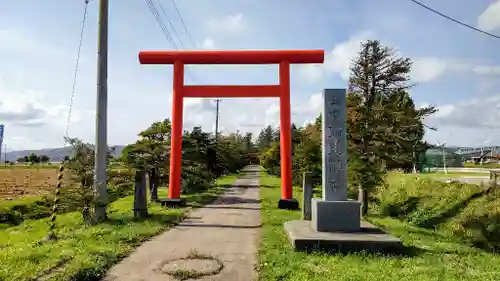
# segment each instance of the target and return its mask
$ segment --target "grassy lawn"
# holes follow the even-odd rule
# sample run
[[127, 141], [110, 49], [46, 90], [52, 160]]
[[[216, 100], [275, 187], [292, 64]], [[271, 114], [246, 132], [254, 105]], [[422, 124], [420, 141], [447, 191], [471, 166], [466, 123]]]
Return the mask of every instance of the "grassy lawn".
[[[118, 200], [112, 203], [109, 208], [109, 221], [90, 227], [83, 226], [81, 215], [77, 212], [64, 214], [57, 217], [57, 235], [60, 239], [54, 242], [46, 243], [38, 243], [47, 233], [47, 219], [33, 220], [27, 220], [21, 225], [0, 230], [0, 280], [4, 281], [11, 280], [32, 280], [38, 276], [44, 276], [45, 280], [99, 280], [110, 266], [114, 264], [129, 253], [143, 241], [165, 230], [174, 223], [182, 220], [189, 208], [199, 206], [216, 198], [223, 191], [225, 187], [216, 187], [208, 191], [198, 194], [186, 195], [188, 208], [176, 209], [165, 209], [156, 204], [151, 204], [149, 208], [150, 218], [135, 221], [132, 216], [133, 196], [129, 196]], [[218, 179], [217, 184], [221, 186], [233, 183], [237, 179], [236, 174]], [[160, 197], [166, 197], [168, 190], [160, 189]]]
[[500, 164], [496, 163], [491, 163], [479, 165], [478, 163], [477, 165], [472, 163], [464, 163], [464, 167], [469, 168], [483, 168], [492, 169], [496, 169], [500, 168]]
[[[288, 281], [299, 280], [354, 280], [411, 280], [419, 281], [430, 280], [476, 280], [487, 281], [500, 280], [500, 255], [488, 253], [467, 245], [456, 239], [435, 231], [411, 226], [398, 220], [389, 218], [371, 217], [369, 221], [381, 226], [394, 235], [401, 238], [406, 246], [414, 248], [413, 255], [405, 257], [386, 256], [362, 253], [346, 255], [309, 254], [293, 251], [283, 229], [283, 222], [301, 218], [300, 211], [292, 211], [280, 210], [276, 208], [276, 203], [280, 196], [280, 180], [264, 174], [261, 179], [261, 185], [275, 186], [275, 188], [261, 188], [263, 230], [260, 248], [260, 263], [259, 270], [260, 280], [284, 280]], [[296, 190], [295, 196], [298, 200], [302, 194]]]
[[431, 173], [419, 173], [415, 174], [411, 173], [405, 174], [401, 173], [402, 175], [410, 177], [413, 176], [432, 178], [450, 178], [471, 177], [489, 177], [489, 172], [450, 172], [446, 173], [442, 172], [433, 172]]

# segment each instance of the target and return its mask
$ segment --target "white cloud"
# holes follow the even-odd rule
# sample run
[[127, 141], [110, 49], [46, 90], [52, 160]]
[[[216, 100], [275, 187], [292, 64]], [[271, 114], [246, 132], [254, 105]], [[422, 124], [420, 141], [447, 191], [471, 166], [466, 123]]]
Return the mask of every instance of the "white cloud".
[[437, 128], [438, 132], [428, 132], [426, 139], [434, 142], [438, 141], [445, 142], [451, 145], [474, 146], [479, 146], [487, 143], [500, 144], [500, 95], [494, 95], [487, 98], [478, 98], [451, 104], [445, 104], [438, 106], [439, 111], [426, 119], [426, 124]]
[[411, 76], [412, 80], [419, 82], [429, 82], [437, 79], [445, 74], [450, 71], [463, 71], [470, 70], [471, 67], [461, 61], [457, 59], [453, 59], [433, 57], [414, 58], [413, 61]]
[[[62, 145], [68, 118], [69, 109], [67, 105], [61, 103], [55, 104], [47, 102], [47, 97], [44, 93], [31, 91], [19, 93], [8, 93], [0, 88], [0, 117], [1, 123], [6, 125], [5, 138], [5, 142], [13, 149], [33, 148], [34, 149]], [[77, 108], [73, 108], [72, 114], [70, 120], [70, 128], [80, 127], [91, 128], [93, 123], [94, 111], [90, 110], [84, 110]]]
[[323, 65], [319, 64], [300, 64], [302, 65], [298, 65], [299, 74], [300, 76], [305, 78], [307, 81], [312, 82], [318, 82], [323, 76], [323, 72], [324, 68]]
[[376, 34], [372, 31], [364, 31], [351, 37], [346, 41], [336, 44], [330, 52], [325, 53], [325, 59], [323, 64], [312, 64], [300, 65], [298, 66], [300, 75], [310, 82], [316, 82], [320, 80], [326, 72], [335, 73], [345, 80], [349, 79], [351, 62], [358, 54], [361, 42], [371, 38]]
[[456, 126], [474, 128], [500, 128], [500, 94], [486, 98], [478, 98], [453, 104], [442, 105], [438, 107], [439, 111], [434, 116], [430, 117], [430, 121], [439, 123], [440, 124], [446, 124]]
[[500, 66], [480, 66], [473, 68], [473, 70], [476, 73], [484, 75], [500, 75]]
[[[357, 57], [362, 42], [375, 37], [375, 32], [368, 30], [354, 35], [347, 40], [336, 44], [330, 52], [326, 53], [324, 64], [320, 65], [308, 64], [299, 66], [299, 71], [300, 75], [310, 82], [317, 82], [324, 76], [325, 72], [336, 73], [344, 80], [348, 80], [351, 73], [350, 67], [353, 59]], [[495, 75], [500, 74], [500, 67], [496, 66], [483, 66], [475, 67], [463, 60], [456, 58], [426, 57], [416, 57], [412, 59], [413, 63], [411, 77], [413, 81], [422, 83], [434, 81], [451, 71], [457, 72], [464, 71], [472, 71], [478, 74], [485, 75]], [[405, 54], [401, 54], [396, 50], [397, 56], [408, 56]]]
[[488, 6], [485, 11], [482, 12], [478, 18], [477, 23], [478, 28], [491, 32], [500, 28], [500, 1], [498, 0]]
[[210, 20], [207, 24], [208, 29], [212, 33], [239, 33], [245, 31], [248, 27], [248, 23], [246, 17], [241, 13], [235, 13], [237, 14], [228, 15], [222, 18]]
[[[0, 29], [0, 55], [7, 55], [11, 58], [19, 58], [24, 60], [29, 59], [46, 59], [50, 57], [51, 61], [51, 64], [69, 63], [74, 64], [74, 60], [68, 60], [67, 57], [74, 58], [76, 54], [74, 50], [68, 50], [62, 47], [58, 44], [50, 44], [41, 39], [38, 34], [31, 34], [28, 30], [20, 29]], [[86, 64], [90, 61], [83, 55], [80, 56], [80, 64]]]
[[425, 59], [415, 60], [413, 64], [411, 75], [414, 81], [423, 82], [428, 82], [434, 80], [443, 74], [444, 74], [447, 68], [446, 61], [435, 58], [423, 58]]
[[332, 72], [337, 73], [345, 80], [349, 79], [350, 72], [350, 68], [352, 60], [356, 57], [359, 51], [361, 42], [371, 38], [376, 34], [372, 31], [364, 31], [349, 38], [347, 41], [337, 44], [330, 53], [326, 55], [324, 66], [326, 70]]
[[205, 39], [202, 43], [202, 48], [207, 49], [214, 49], [215, 47], [215, 43], [213, 39], [214, 38], [209, 37]]
[[[348, 80], [351, 73], [350, 69], [352, 62], [357, 56], [362, 42], [374, 37], [375, 33], [372, 31], [364, 31], [351, 37], [346, 41], [341, 42], [335, 45], [333, 49], [325, 55], [325, 60], [323, 65], [303, 65], [299, 66], [299, 70], [302, 77], [311, 82], [317, 82], [324, 76], [325, 72], [336, 73], [344, 80]], [[413, 59], [413, 63], [411, 75], [412, 80], [419, 82], [429, 82], [437, 79], [444, 75], [449, 71], [469, 71], [473, 68], [459, 59], [455, 59], [434, 57], [418, 57]], [[479, 74], [495, 74], [500, 72], [500, 68], [496, 67], [478, 67], [473, 70]], [[395, 51], [398, 56], [405, 55]]]

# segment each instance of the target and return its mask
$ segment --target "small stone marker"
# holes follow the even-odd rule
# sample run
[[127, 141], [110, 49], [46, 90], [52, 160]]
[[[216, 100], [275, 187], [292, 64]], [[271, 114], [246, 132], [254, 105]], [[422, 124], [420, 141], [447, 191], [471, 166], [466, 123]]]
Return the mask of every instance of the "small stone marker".
[[324, 94], [324, 104], [322, 118], [322, 150], [323, 154], [322, 171], [322, 199], [313, 198], [311, 201], [312, 207], [312, 222], [313, 228], [317, 231], [331, 232], [334, 231], [359, 231], [360, 227], [360, 203], [356, 200], [347, 200], [347, 118], [346, 89], [325, 89]]
[[133, 209], [134, 213], [134, 217], [138, 218], [139, 217], [143, 217], [147, 216], [148, 213], [147, 208], [147, 203], [146, 180], [146, 173], [143, 171], [136, 171], [135, 177], [134, 200], [134, 207]]
[[311, 180], [311, 174], [307, 172], [304, 172], [303, 175], [303, 205], [303, 214], [302, 219], [305, 220], [311, 220], [311, 200], [313, 196], [313, 188]]
[[150, 199], [151, 202], [157, 202], [158, 200], [158, 188], [157, 184], [158, 180], [157, 173], [156, 169], [152, 169], [149, 174], [149, 178], [148, 176], [149, 181]]

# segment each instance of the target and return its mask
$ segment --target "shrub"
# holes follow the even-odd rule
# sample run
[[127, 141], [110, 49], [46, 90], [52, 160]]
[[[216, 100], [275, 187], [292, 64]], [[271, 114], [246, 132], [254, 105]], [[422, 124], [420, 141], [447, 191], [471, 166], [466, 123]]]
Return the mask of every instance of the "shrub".
[[415, 226], [438, 229], [447, 235], [462, 238], [477, 246], [493, 250], [500, 250], [500, 190], [486, 185], [478, 185], [458, 183], [446, 183], [420, 177], [395, 173], [391, 173], [386, 180], [385, 184], [378, 188], [377, 196], [380, 201], [378, 208], [380, 212], [385, 215], [405, 220]]
[[17, 225], [21, 223], [26, 219], [36, 219], [45, 217], [50, 215], [52, 210], [52, 201], [47, 197], [42, 197], [34, 196], [32, 197], [27, 197], [10, 201], [5, 201], [0, 203], [0, 224], [13, 225]]

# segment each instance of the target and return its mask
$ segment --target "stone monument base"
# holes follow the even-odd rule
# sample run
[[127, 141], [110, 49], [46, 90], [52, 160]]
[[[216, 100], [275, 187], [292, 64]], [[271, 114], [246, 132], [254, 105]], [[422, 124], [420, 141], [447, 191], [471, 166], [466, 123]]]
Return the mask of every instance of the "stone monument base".
[[356, 232], [360, 230], [360, 211], [361, 203], [355, 200], [339, 201], [327, 201], [317, 198], [313, 198], [311, 201], [311, 216], [312, 226], [315, 231], [332, 232], [336, 232], [340, 231], [345, 232]]
[[298, 210], [299, 208], [299, 204], [298, 200], [291, 198], [293, 199], [280, 199], [278, 202], [278, 207], [279, 209], [294, 210]]
[[372, 252], [380, 252], [403, 253], [404, 247], [399, 239], [391, 235], [386, 233], [377, 227], [366, 222], [361, 222], [361, 226], [357, 232], [319, 232], [314, 230], [311, 221], [297, 220], [285, 222], [284, 228], [292, 245], [296, 250], [303, 251], [322, 251], [351, 252], [363, 251]]

